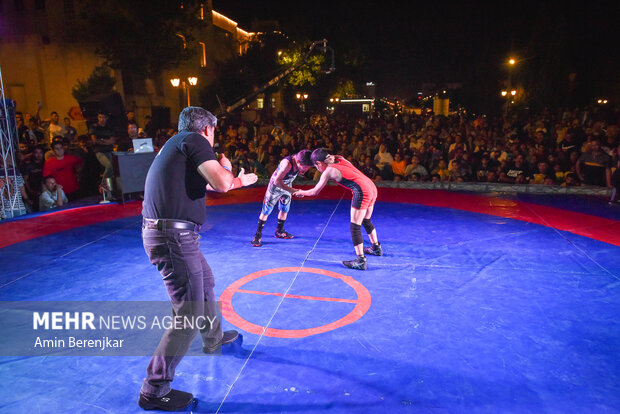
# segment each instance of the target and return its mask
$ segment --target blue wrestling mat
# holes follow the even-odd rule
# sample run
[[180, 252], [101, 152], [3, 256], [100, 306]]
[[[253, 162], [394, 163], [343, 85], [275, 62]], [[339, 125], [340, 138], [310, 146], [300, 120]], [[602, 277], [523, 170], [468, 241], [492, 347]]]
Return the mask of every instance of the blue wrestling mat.
[[[261, 202], [210, 206], [200, 246], [216, 277], [216, 295], [223, 301], [224, 329], [238, 329], [244, 341], [224, 348], [221, 355], [200, 355], [200, 338], [196, 337], [191, 354], [179, 364], [172, 387], [193, 393], [198, 401], [192, 412], [301, 413], [620, 413], [620, 247], [580, 235], [524, 221], [449, 208], [378, 201], [373, 218], [385, 255], [381, 257], [368, 256], [368, 271], [354, 271], [341, 266], [341, 261], [354, 258], [349, 227], [349, 200], [293, 201], [285, 229], [296, 236], [290, 240], [274, 239], [277, 211], [272, 214], [263, 232], [263, 247], [251, 247]], [[160, 274], [148, 262], [140, 237], [140, 217], [135, 216], [79, 227], [17, 243], [0, 249], [0, 300], [5, 301], [143, 301], [168, 300]], [[145, 350], [144, 356], [0, 356], [0, 411], [6, 413], [140, 413], [138, 395], [151, 350]], [[609, 208], [600, 200], [599, 210]], [[617, 213], [607, 214], [617, 221]]]

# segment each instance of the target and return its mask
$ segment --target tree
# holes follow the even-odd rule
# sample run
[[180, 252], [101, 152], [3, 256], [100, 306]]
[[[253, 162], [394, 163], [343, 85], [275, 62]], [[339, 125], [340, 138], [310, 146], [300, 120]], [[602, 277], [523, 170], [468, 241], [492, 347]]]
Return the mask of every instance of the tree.
[[83, 100], [91, 96], [99, 94], [107, 94], [113, 92], [116, 81], [114, 77], [111, 73], [110, 66], [103, 64], [96, 67], [86, 81], [78, 80], [76, 85], [72, 89], [72, 94], [78, 102]]
[[125, 73], [129, 73], [141, 79], [156, 77], [164, 70], [176, 67], [191, 56], [191, 48], [183, 47], [194, 39], [192, 33], [199, 23], [197, 9], [199, 1], [161, 0], [86, 0], [83, 15], [88, 39], [96, 45], [96, 52], [105, 58], [111, 67], [120, 69]]

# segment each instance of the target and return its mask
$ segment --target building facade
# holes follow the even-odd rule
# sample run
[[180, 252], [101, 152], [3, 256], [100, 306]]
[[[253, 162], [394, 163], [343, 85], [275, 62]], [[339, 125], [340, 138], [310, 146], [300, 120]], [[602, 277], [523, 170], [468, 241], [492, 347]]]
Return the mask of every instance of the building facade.
[[[78, 80], [86, 80], [96, 66], [104, 63], [104, 59], [95, 52], [95, 45], [84, 44], [79, 34], [84, 28], [79, 21], [81, 2], [77, 0], [22, 0], [0, 1], [0, 68], [2, 72], [5, 97], [17, 101], [17, 111], [35, 113], [40, 106], [40, 118], [47, 118], [53, 110], [58, 112], [61, 118], [69, 115], [80, 133], [87, 132], [85, 122], [76, 115], [75, 107], [80, 106], [71, 93]], [[197, 47], [193, 58], [177, 69], [165, 72], [156, 79], [138, 80], [115, 69], [116, 89], [122, 96], [126, 110], [133, 110], [139, 122], [143, 123], [144, 117], [152, 114], [154, 108], [167, 109], [173, 122], [188, 101], [194, 104], [198, 102], [198, 86], [209, 84], [214, 78], [213, 66], [216, 61], [228, 59], [245, 51], [254, 34], [239, 28], [236, 22], [214, 10], [210, 0], [201, 5], [199, 18], [205, 25], [199, 32], [198, 41], [184, 47]], [[197, 85], [190, 85], [187, 77], [196, 77]], [[175, 78], [181, 79], [176, 89], [171, 81]]]

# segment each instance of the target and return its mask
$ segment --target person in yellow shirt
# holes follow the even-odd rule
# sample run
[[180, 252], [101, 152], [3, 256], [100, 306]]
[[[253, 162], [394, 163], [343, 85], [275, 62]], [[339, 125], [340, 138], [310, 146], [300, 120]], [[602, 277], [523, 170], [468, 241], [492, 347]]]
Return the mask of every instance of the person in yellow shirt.
[[440, 159], [440, 160], [437, 167], [430, 173], [439, 175], [441, 181], [447, 181], [449, 177], [450, 173], [447, 167], [446, 161], [444, 159]]
[[400, 181], [404, 178], [405, 174], [405, 169], [407, 165], [406, 161], [402, 159], [402, 157], [400, 153], [396, 153], [394, 161], [391, 163], [394, 176], [396, 177], [400, 177]]

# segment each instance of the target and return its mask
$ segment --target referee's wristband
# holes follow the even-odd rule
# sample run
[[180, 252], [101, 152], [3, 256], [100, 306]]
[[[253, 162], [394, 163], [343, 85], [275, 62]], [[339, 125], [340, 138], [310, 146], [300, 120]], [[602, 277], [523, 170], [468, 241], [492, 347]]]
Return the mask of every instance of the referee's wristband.
[[227, 170], [232, 173], [231, 169], [226, 166], [222, 165], [222, 169], [223, 168]]

